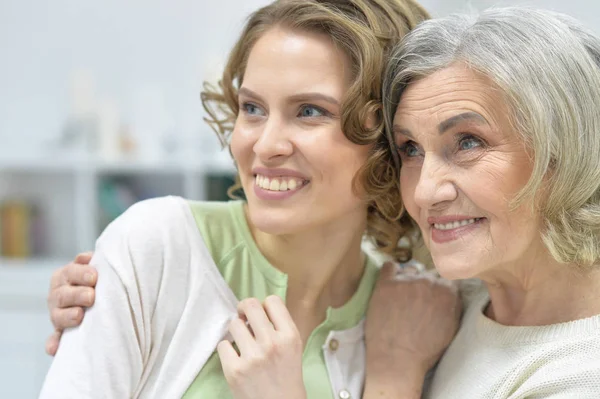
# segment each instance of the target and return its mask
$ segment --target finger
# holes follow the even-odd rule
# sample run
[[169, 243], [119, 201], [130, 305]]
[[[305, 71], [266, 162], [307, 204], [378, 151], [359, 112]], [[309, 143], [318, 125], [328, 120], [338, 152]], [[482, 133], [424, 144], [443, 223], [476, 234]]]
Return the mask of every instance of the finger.
[[93, 305], [95, 301], [95, 289], [88, 287], [66, 285], [54, 289], [50, 293], [48, 299], [49, 309], [56, 308], [87, 307], [89, 307]]
[[279, 296], [271, 295], [264, 300], [264, 308], [276, 331], [291, 333], [297, 333], [298, 331], [294, 321], [283, 301]]
[[73, 263], [81, 265], [88, 265], [90, 262], [93, 256], [93, 252], [89, 251], [87, 252], [81, 253], [77, 255]]
[[243, 321], [244, 318], [248, 321], [252, 334], [260, 341], [265, 341], [269, 340], [271, 335], [274, 330], [273, 325], [261, 303], [255, 298], [249, 298], [242, 301], [238, 304], [238, 312]]
[[251, 356], [255, 354], [257, 350], [257, 345], [255, 340], [248, 328], [245, 322], [239, 318], [235, 318], [230, 322], [229, 327], [229, 331], [240, 352], [240, 356]]
[[97, 281], [97, 272], [93, 267], [86, 265], [75, 263], [71, 263], [64, 266], [53, 273], [51, 283], [51, 290], [66, 285], [80, 285], [94, 287]]
[[64, 285], [64, 281], [67, 279], [64, 277], [65, 271], [68, 265], [66, 265], [59, 268], [52, 273], [51, 280], [50, 289], [51, 291], [57, 287]]
[[67, 266], [65, 275], [67, 284], [74, 285], [88, 286], [92, 287], [96, 285], [97, 279], [97, 270], [91, 266], [84, 264], [73, 263]]
[[224, 374], [227, 376], [233, 365], [241, 359], [231, 343], [226, 340], [224, 340], [218, 343], [217, 348], [218, 355], [221, 362]]
[[56, 308], [52, 309], [50, 314], [51, 316], [51, 321], [55, 328], [57, 330], [61, 331], [67, 328], [71, 328], [80, 325], [83, 319], [84, 313], [82, 308], [75, 307], [73, 308], [62, 309]]
[[61, 331], [56, 331], [47, 339], [45, 347], [46, 353], [51, 356], [55, 355], [58, 349], [59, 343], [62, 333]]

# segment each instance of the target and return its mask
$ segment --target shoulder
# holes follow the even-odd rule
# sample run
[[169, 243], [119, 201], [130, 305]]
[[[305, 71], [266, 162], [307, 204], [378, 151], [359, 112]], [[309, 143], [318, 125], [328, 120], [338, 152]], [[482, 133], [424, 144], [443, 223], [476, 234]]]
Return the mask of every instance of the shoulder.
[[171, 196], [159, 197], [141, 201], [136, 203], [129, 208], [109, 225], [103, 234], [107, 232], [122, 231], [138, 233], [146, 230], [143, 228], [152, 228], [156, 226], [164, 227], [166, 225], [172, 224], [184, 218], [185, 200], [179, 197]]
[[597, 331], [596, 336], [578, 339], [571, 339], [544, 349], [540, 348], [538, 356], [532, 356], [531, 367], [535, 371], [531, 372], [520, 390], [524, 392], [526, 396], [535, 395], [540, 393], [555, 394], [559, 397], [568, 397], [589, 398], [596, 397], [600, 391], [600, 335]]
[[127, 275], [129, 269], [139, 269], [162, 268], [166, 254], [176, 254], [180, 259], [185, 259], [190, 250], [191, 242], [186, 224], [193, 223], [191, 213], [186, 209], [187, 203], [180, 197], [160, 197], [139, 202], [133, 205], [106, 228], [96, 243], [96, 254], [101, 257], [118, 272], [120, 271]]
[[212, 226], [213, 227], [233, 224], [238, 219], [244, 217], [243, 202], [241, 201], [229, 201], [225, 202], [221, 201], [187, 201], [189, 207], [196, 223], [200, 228]]
[[224, 258], [235, 248], [249, 241], [253, 240], [246, 220], [243, 201], [213, 202], [189, 201], [188, 204], [194, 219], [196, 229], [200, 234], [212, 257], [218, 264], [220, 260]]
[[178, 197], [168, 196], [141, 201], [133, 205], [106, 228], [98, 240], [96, 249], [100, 249], [104, 246], [126, 245], [132, 249], [139, 247], [149, 248], [164, 241], [170, 241], [185, 234], [182, 225], [190, 216], [185, 213], [185, 201]]
[[138, 226], [145, 226], [149, 227], [159, 225], [164, 226], [164, 224], [173, 221], [180, 220], [185, 215], [184, 211], [187, 202], [182, 198], [174, 196], [165, 196], [141, 201], [136, 203], [129, 208], [111, 224], [120, 228], [127, 227], [131, 231], [136, 231]]

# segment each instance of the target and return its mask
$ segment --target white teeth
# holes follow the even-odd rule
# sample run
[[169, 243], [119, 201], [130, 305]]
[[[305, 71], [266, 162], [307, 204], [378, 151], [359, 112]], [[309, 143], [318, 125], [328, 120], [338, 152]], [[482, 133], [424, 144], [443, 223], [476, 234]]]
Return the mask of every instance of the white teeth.
[[472, 219], [467, 219], [460, 221], [456, 221], [443, 224], [435, 223], [434, 223], [433, 227], [439, 230], [449, 230], [475, 223], [480, 218], [470, 218]]
[[265, 190], [274, 191], [283, 191], [294, 190], [297, 188], [302, 187], [304, 183], [302, 179], [291, 177], [269, 178], [265, 176], [260, 175], [256, 175], [255, 180], [255, 184], [259, 187]]

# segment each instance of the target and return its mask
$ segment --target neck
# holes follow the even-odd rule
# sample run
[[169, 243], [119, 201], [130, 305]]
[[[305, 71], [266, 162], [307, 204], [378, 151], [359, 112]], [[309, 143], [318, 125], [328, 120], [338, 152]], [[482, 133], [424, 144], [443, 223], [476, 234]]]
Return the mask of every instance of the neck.
[[286, 301], [289, 308], [300, 306], [309, 309], [333, 307], [339, 307], [352, 297], [358, 286], [364, 270], [364, 257], [361, 251], [362, 236], [366, 226], [366, 217], [348, 217], [329, 225], [291, 235], [271, 235], [258, 230], [249, 223], [251, 231], [260, 250], [270, 263], [288, 275], [288, 288]]
[[589, 271], [585, 272], [577, 269], [575, 265], [558, 263], [547, 253], [544, 257], [536, 257], [538, 261], [530, 260], [521, 262], [502, 268], [504, 272], [498, 273], [490, 272], [489, 276], [481, 277], [487, 286], [491, 301], [486, 311], [486, 315], [499, 323], [504, 325], [527, 326], [537, 326], [555, 324], [572, 321], [600, 314], [600, 270]]

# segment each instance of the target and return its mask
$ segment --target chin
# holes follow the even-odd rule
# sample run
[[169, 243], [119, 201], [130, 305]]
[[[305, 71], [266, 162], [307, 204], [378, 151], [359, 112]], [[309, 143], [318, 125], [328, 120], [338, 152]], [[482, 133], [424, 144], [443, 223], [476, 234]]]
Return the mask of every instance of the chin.
[[287, 210], [265, 209], [254, 209], [250, 206], [249, 211], [249, 219], [254, 227], [264, 233], [275, 235], [279, 235], [290, 234], [296, 230], [297, 224]]
[[437, 257], [433, 256], [433, 261], [436, 269], [440, 276], [448, 280], [458, 280], [476, 278], [477, 272], [472, 262], [466, 261], [462, 258], [458, 259], [454, 259], [447, 257]]

